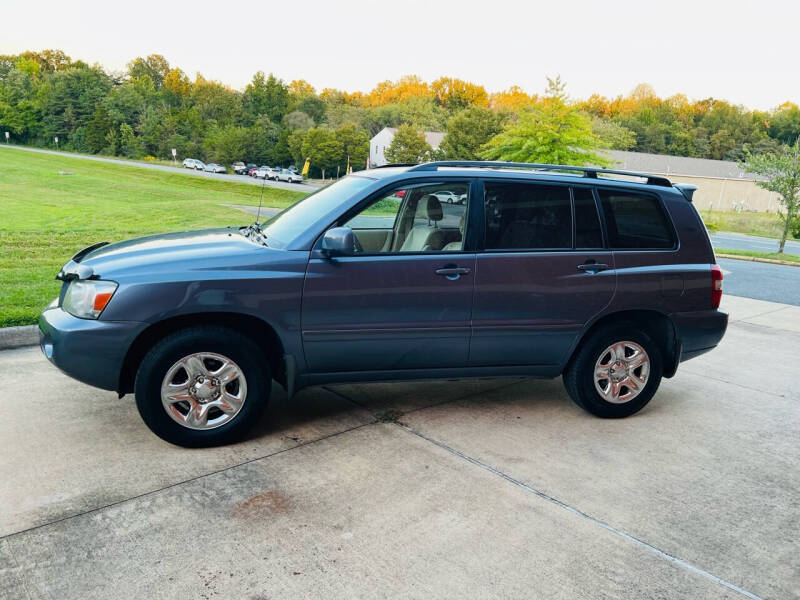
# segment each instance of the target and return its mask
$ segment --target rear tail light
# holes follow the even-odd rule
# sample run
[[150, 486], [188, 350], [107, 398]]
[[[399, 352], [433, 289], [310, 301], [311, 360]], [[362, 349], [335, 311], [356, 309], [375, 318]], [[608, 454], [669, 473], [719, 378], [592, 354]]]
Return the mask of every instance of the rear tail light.
[[711, 296], [711, 300], [712, 308], [716, 309], [719, 308], [721, 300], [723, 287], [723, 275], [721, 267], [717, 264], [711, 265], [711, 281], [712, 285]]

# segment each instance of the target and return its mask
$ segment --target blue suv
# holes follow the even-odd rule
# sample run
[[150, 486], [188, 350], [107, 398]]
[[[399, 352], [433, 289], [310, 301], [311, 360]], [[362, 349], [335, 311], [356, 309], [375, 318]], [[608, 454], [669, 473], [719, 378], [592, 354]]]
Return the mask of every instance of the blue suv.
[[100, 243], [80, 251], [61, 269], [62, 293], [40, 316], [41, 347], [48, 359], [73, 378], [123, 395], [133, 391], [142, 419], [160, 438], [184, 446], [208, 446], [239, 440], [262, 414], [275, 378], [290, 397], [304, 387], [326, 383], [470, 377], [559, 377], [576, 403], [597, 417], [625, 417], [642, 409], [654, 395], [662, 378], [674, 375], [679, 363], [716, 347], [725, 332], [728, 315], [718, 310], [723, 281], [705, 227], [691, 202], [694, 189], [656, 176], [599, 169], [529, 164], [450, 161], [360, 171], [314, 193], [262, 225], [164, 234], [112, 244]]

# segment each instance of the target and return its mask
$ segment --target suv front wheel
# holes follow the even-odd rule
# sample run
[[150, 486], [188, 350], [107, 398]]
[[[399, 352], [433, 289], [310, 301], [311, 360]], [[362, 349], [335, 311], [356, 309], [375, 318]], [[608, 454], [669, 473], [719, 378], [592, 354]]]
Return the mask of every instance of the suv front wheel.
[[156, 435], [173, 444], [189, 447], [207, 447], [239, 441], [260, 418], [269, 398], [271, 382], [268, 362], [259, 346], [246, 336], [230, 328], [211, 326], [199, 326], [181, 330], [166, 337], [154, 345], [144, 358], [138, 370], [135, 382], [135, 395], [137, 407], [144, 422]]
[[639, 411], [648, 403], [658, 389], [662, 376], [663, 367], [662, 356], [658, 346], [651, 337], [631, 324], [617, 324], [600, 328], [583, 344], [563, 375], [564, 384], [569, 394], [578, 406], [599, 417], [608, 418], [626, 417]]

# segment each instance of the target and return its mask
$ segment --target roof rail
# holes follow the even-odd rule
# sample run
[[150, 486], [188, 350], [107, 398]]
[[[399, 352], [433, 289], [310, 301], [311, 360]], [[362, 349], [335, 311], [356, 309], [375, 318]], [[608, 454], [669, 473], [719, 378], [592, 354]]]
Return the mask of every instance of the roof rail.
[[564, 165], [494, 161], [437, 161], [424, 163], [411, 167], [408, 171], [435, 171], [440, 168], [455, 167], [462, 167], [485, 168], [489, 169], [504, 168], [524, 169], [542, 171], [572, 171], [581, 172], [586, 178], [598, 178], [598, 174], [619, 175], [634, 177], [645, 178], [647, 184], [665, 187], [672, 187], [672, 183], [667, 178], [646, 173], [633, 172], [601, 168]]

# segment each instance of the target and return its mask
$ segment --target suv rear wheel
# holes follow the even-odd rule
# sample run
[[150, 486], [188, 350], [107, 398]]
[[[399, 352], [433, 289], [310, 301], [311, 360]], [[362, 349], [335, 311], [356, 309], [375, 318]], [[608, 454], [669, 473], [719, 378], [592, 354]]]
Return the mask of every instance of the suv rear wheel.
[[166, 337], [154, 345], [144, 358], [138, 370], [135, 382], [135, 394], [137, 407], [143, 420], [156, 435], [173, 444], [189, 447], [204, 447], [230, 443], [241, 439], [251, 427], [257, 423], [268, 401], [271, 383], [268, 361], [257, 344], [241, 333], [224, 327], [200, 326], [181, 330]]
[[582, 346], [563, 375], [565, 387], [575, 403], [594, 415], [605, 418], [619, 418], [631, 415], [642, 409], [651, 399], [660, 385], [663, 369], [662, 357], [658, 346], [651, 337], [631, 324], [615, 324], [598, 329]]

